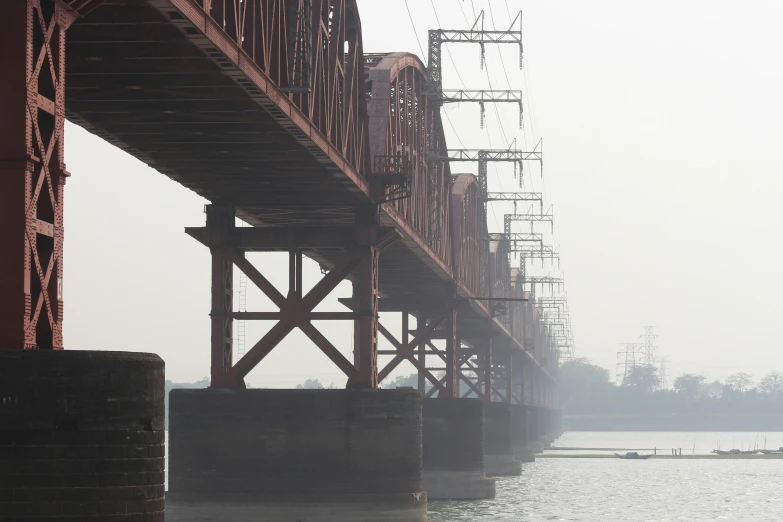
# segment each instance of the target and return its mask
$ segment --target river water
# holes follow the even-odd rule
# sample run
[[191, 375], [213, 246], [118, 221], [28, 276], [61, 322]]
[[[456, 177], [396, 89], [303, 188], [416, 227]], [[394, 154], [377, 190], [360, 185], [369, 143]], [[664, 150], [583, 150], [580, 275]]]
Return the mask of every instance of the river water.
[[[783, 520], [783, 460], [647, 460], [538, 458], [534, 463], [524, 463], [522, 476], [497, 479], [497, 497], [493, 500], [470, 502], [432, 501], [428, 504], [431, 521], [446, 522], [628, 521], [745, 521], [762, 522]], [[611, 448], [637, 450], [641, 453], [651, 453], [654, 447], [662, 454], [671, 454], [671, 448], [682, 449], [682, 454], [706, 454], [719, 445], [721, 449], [764, 447], [772, 449], [783, 447], [783, 433], [587, 432], [568, 432], [555, 442], [555, 447]], [[555, 453], [602, 453], [594, 450], [581, 452], [556, 450]]]
[[[647, 460], [538, 458], [535, 463], [523, 464], [522, 476], [498, 479], [496, 500], [474, 502], [430, 502], [430, 519], [444, 522], [549, 521], [754, 521], [783, 521], [783, 460]], [[682, 455], [708, 453], [720, 444], [721, 449], [764, 447], [764, 433], [568, 432], [554, 443], [558, 447], [621, 448], [635, 450], [658, 448], [659, 453], [670, 454], [672, 448], [682, 448]], [[783, 447], [783, 433], [766, 433], [766, 448]], [[555, 451], [559, 453], [577, 453], [573, 451]], [[601, 453], [591, 450], [583, 453]]]

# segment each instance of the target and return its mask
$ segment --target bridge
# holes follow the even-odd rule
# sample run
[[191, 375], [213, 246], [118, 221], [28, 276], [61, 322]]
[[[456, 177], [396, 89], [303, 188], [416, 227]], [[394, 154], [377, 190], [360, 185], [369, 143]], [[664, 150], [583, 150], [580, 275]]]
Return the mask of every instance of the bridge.
[[[210, 201], [203, 226], [187, 226], [186, 232], [211, 252], [211, 303], [204, 303], [211, 323], [211, 389], [172, 393], [169, 488], [165, 507], [169, 520], [245, 520], [248, 512], [272, 520], [318, 520], [327, 505], [337, 520], [425, 520], [428, 498], [486, 498], [494, 496], [494, 482], [486, 476], [521, 473], [520, 460], [531, 460], [536, 448], [558, 433], [557, 367], [567, 335], [547, 320], [535, 297], [536, 280], [510, 265], [511, 253], [556, 257], [551, 247], [524, 250], [524, 234], [487, 232], [487, 202], [516, 198], [488, 192], [485, 176], [451, 173], [451, 161], [508, 157], [488, 151], [456, 153], [447, 146], [439, 112], [448, 95], [434, 80], [432, 48], [429, 69], [412, 53], [365, 54], [356, 0], [8, 0], [0, 6], [5, 21], [0, 89], [0, 246], [0, 396], [15, 398], [0, 405], [0, 448], [25, 446], [8, 472], [26, 485], [6, 489], [19, 497], [0, 495], [0, 515], [40, 516], [46, 508], [57, 515], [143, 517], [138, 520], [163, 520], [162, 361], [153, 355], [69, 351], [62, 334], [66, 179], [63, 149], [66, 117]], [[346, 375], [345, 391], [246, 390], [244, 378], [296, 327]], [[35, 481], [22, 464], [35, 454], [65, 455], [69, 447], [112, 447], [117, 456], [98, 471], [123, 479], [89, 484], [95, 491], [118, 487], [128, 497], [110, 505], [95, 497], [73, 500], [79, 481]], [[288, 293], [279, 292], [247, 257], [250, 252], [287, 252], [290, 260]], [[235, 266], [280, 309], [276, 313], [234, 310]], [[273, 321], [271, 329], [240, 357], [234, 357], [235, 321]], [[317, 329], [317, 321], [343, 321], [355, 334], [350, 360]], [[403, 363], [418, 373], [418, 390], [383, 390], [384, 380]], [[352, 283], [353, 295], [340, 299], [342, 310], [314, 310], [345, 279]], [[324, 277], [306, 293], [301, 282], [304, 256], [319, 262]], [[402, 331], [399, 336], [381, 323], [379, 312], [401, 313]], [[62, 465], [67, 474], [80, 475], [79, 450]], [[49, 491], [52, 502], [25, 500], [24, 490]], [[379, 336], [394, 349], [379, 350]]]

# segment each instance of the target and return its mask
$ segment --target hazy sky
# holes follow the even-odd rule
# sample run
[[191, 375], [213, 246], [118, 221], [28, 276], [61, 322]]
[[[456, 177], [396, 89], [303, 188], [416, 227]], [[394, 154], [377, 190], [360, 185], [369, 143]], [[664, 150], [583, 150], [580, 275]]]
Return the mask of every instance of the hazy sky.
[[[444, 87], [520, 89], [525, 92], [525, 131], [519, 130], [516, 106], [488, 106], [485, 130], [480, 129], [478, 106], [448, 107], [445, 131], [451, 147], [507, 147], [511, 140], [528, 149], [543, 136], [545, 162], [542, 180], [537, 164], [526, 166], [524, 190], [543, 191], [555, 214], [554, 236], [546, 225], [537, 228], [561, 249], [577, 352], [614, 371], [618, 343], [637, 341], [644, 324], [658, 327], [660, 353], [668, 357], [670, 378], [688, 370], [719, 379], [740, 370], [758, 377], [771, 369], [783, 370], [777, 315], [783, 287], [783, 251], [778, 238], [783, 218], [779, 144], [783, 138], [783, 72], [780, 67], [782, 3], [771, 1], [543, 1], [491, 0], [491, 15], [486, 0], [433, 0], [442, 28], [464, 28], [482, 8], [486, 11], [485, 28], [506, 27], [520, 9], [524, 10], [525, 74], [518, 69], [518, 49], [486, 46], [488, 73], [479, 69], [478, 46], [453, 44], [444, 58]], [[65, 297], [65, 348], [151, 351], [166, 359], [168, 379], [193, 381], [209, 373], [209, 257], [207, 249], [184, 234], [183, 227], [204, 225], [203, 199], [73, 124], [66, 127], [66, 162], [71, 175], [66, 188]], [[404, 0], [359, 0], [366, 52], [407, 51], [421, 55], [428, 29], [438, 26], [432, 4], [426, 0], [407, 0], [421, 42], [417, 43]], [[343, 375], [302, 334], [289, 336], [247, 379], [252, 386], [292, 386], [311, 376], [342, 385]], [[285, 257], [256, 256], [257, 265], [282, 288], [287, 280]], [[490, 190], [521, 190], [509, 166], [490, 167]], [[352, 336], [347, 324], [321, 323], [324, 334], [348, 355]], [[508, 208], [494, 204], [489, 229], [499, 231]], [[248, 298], [249, 310], [271, 310], [267, 301], [251, 291]], [[345, 283], [318, 309], [340, 309], [333, 297], [350, 295]], [[248, 325], [248, 349], [266, 327]], [[312, 285], [320, 275], [316, 265], [310, 264], [305, 277]], [[454, 165], [452, 172], [477, 171], [474, 164]], [[559, 267], [539, 268], [538, 273], [560, 274]]]

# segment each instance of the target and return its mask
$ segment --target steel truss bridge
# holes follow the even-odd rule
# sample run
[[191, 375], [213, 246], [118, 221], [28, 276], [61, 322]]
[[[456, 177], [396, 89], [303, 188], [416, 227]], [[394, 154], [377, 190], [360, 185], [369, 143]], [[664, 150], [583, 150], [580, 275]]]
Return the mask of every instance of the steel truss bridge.
[[[244, 377], [297, 327], [345, 373], [349, 387], [378, 387], [403, 362], [417, 370], [420, 389], [429, 396], [456, 397], [461, 394], [493, 400], [556, 408], [558, 345], [539, 308], [525, 302], [524, 275], [509, 266], [510, 240], [486, 234], [485, 194], [472, 174], [452, 177], [448, 162], [429, 159], [450, 157], [438, 111], [444, 100], [428, 95], [429, 73], [419, 58], [409, 53], [364, 54], [356, 0], [4, 0], [0, 5], [3, 18], [0, 139], [0, 349], [63, 350], [64, 217], [67, 172], [63, 157], [64, 124], [66, 117], [210, 201], [205, 226], [188, 228], [187, 233], [211, 251], [211, 328], [211, 386], [235, 389], [244, 386]], [[247, 257], [247, 252], [288, 251], [290, 271], [288, 292], [279, 292]], [[233, 307], [234, 265], [278, 307], [278, 312], [237, 311]], [[234, 320], [274, 320], [274, 326], [236, 361], [232, 348]], [[354, 327], [354, 358], [350, 361], [320, 333], [313, 320], [346, 321]], [[353, 282], [353, 296], [341, 300], [345, 309], [316, 313], [315, 307], [344, 279]], [[302, 290], [302, 257], [318, 261], [326, 274], [309, 292]], [[402, 313], [402, 333], [392, 333], [378, 320], [380, 311]], [[378, 351], [379, 335], [388, 339], [394, 350]], [[437, 357], [439, 368], [427, 366], [427, 355]], [[252, 226], [235, 227], [236, 216]]]

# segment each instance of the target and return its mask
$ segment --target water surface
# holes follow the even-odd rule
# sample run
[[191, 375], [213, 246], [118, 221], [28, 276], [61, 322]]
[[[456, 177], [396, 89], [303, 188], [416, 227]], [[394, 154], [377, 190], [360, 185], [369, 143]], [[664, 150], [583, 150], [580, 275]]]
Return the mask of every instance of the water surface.
[[[498, 479], [496, 500], [473, 502], [430, 502], [430, 518], [443, 522], [548, 521], [711, 521], [717, 520], [783, 521], [783, 460], [654, 460], [638, 461], [615, 459], [554, 459], [538, 458], [535, 463], [523, 464], [523, 476]], [[753, 447], [758, 434], [758, 446], [763, 447], [764, 434], [748, 433], [667, 433], [571, 432], [554, 443], [558, 446], [583, 447], [611, 447], [637, 449], [658, 447], [669, 453], [671, 448], [682, 448], [682, 453], [708, 453], [720, 439], [722, 449], [731, 449], [733, 440], [736, 447]], [[767, 448], [783, 447], [783, 433], [767, 433]]]

